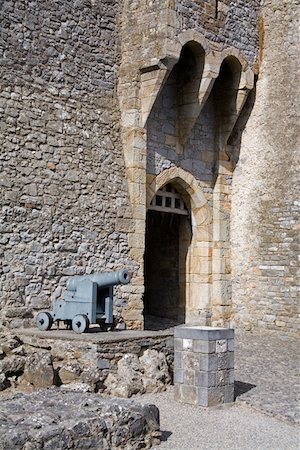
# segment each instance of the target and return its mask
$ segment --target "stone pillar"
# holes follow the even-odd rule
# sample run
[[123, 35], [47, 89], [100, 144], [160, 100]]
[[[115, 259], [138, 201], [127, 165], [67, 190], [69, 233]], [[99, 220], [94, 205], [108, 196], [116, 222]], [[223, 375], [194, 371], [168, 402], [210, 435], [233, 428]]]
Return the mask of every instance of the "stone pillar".
[[175, 396], [177, 401], [203, 406], [215, 406], [224, 403], [229, 403], [234, 401], [234, 329], [199, 326], [189, 326], [183, 325], [175, 328], [175, 347], [174, 374]]

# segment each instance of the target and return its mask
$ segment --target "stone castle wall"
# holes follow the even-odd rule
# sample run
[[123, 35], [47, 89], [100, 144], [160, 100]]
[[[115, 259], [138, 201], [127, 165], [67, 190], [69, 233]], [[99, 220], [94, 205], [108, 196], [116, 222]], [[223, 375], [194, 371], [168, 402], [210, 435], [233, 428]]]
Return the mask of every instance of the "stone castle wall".
[[[118, 1], [93, 2], [77, 0], [53, 2], [47, 0], [36, 2], [21, 1], [4, 3], [1, 12], [2, 35], [4, 44], [1, 62], [1, 195], [2, 215], [1, 228], [2, 260], [0, 316], [5, 324], [11, 323], [12, 327], [29, 324], [33, 310], [50, 307], [50, 300], [59, 296], [67, 278], [72, 275], [127, 267], [133, 272], [137, 266], [128, 256], [127, 234], [120, 230], [119, 224], [131, 218], [119, 128], [120, 115], [115, 94], [120, 56], [120, 43], [118, 37], [118, 23], [121, 5]], [[120, 288], [119, 303], [126, 307], [129, 295]]]
[[176, 3], [177, 20], [180, 30], [192, 29], [202, 33], [209, 39], [214, 42], [220, 42], [226, 46], [233, 46], [243, 52], [252, 65], [255, 61], [257, 54], [257, 13], [259, 4], [258, 0], [249, 1], [241, 0], [235, 1], [225, 0], [208, 2], [204, 0], [181, 0]]
[[232, 216], [233, 276], [233, 316], [236, 325], [250, 329], [259, 327], [295, 333], [298, 325], [299, 273], [299, 170], [299, 89], [295, 88], [299, 79], [298, 57], [299, 53], [299, 29], [297, 23], [299, 1], [293, 2], [265, 1], [262, 6], [260, 24], [261, 62], [254, 106], [242, 137], [240, 159], [234, 175]]
[[[294, 159], [296, 118], [291, 90], [296, 61], [295, 6], [289, 1], [282, 3], [265, 1], [260, 10], [260, 49], [258, 39], [259, 1], [152, 0], [72, 0], [52, 2], [19, 0], [4, 3], [1, 10], [2, 38], [0, 111], [1, 117], [1, 200], [3, 217], [1, 222], [2, 264], [0, 308], [0, 323], [14, 327], [31, 324], [35, 310], [49, 308], [51, 300], [60, 297], [67, 278], [73, 275], [128, 267], [134, 274], [131, 284], [118, 289], [115, 303], [130, 328], [143, 327], [144, 265], [146, 214], [150, 194], [167, 182], [169, 174], [181, 179], [194, 207], [194, 219], [199, 225], [193, 231], [192, 249], [188, 255], [192, 268], [186, 270], [191, 280], [189, 309], [205, 311], [200, 320], [208, 321], [212, 311], [215, 324], [228, 324], [233, 318], [238, 326], [293, 329], [296, 304], [295, 270], [296, 208], [296, 179]], [[196, 41], [205, 53], [204, 82], [200, 89], [201, 113], [194, 122], [187, 142], [179, 145], [172, 103], [172, 71], [179, 59], [183, 46]], [[216, 130], [214, 110], [221, 102], [209, 96], [222, 62], [228, 56], [239, 62], [242, 68], [241, 83], [235, 86], [237, 94], [235, 106], [242, 109], [244, 98], [252, 87], [253, 72], [260, 71], [256, 91], [248, 100], [229, 145], [230, 162], [224, 152], [228, 137], [220, 125]], [[233, 205], [231, 209], [232, 163], [238, 162], [233, 181]], [[223, 110], [223, 118], [231, 127], [229, 110]], [[231, 269], [233, 273], [233, 310], [231, 296]], [[276, 124], [283, 111], [285, 115], [280, 127]], [[218, 145], [214, 141], [217, 130], [220, 134]], [[231, 250], [228, 236], [231, 225]]]

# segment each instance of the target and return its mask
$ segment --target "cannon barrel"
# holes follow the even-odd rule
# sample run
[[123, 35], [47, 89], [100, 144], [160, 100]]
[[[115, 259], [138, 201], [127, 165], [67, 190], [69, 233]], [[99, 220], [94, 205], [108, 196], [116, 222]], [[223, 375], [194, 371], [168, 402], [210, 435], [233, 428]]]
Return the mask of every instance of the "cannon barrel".
[[68, 281], [67, 286], [67, 291], [76, 291], [79, 283], [85, 280], [89, 280], [95, 283], [97, 283], [100, 288], [103, 288], [115, 285], [124, 284], [128, 284], [130, 281], [130, 277], [129, 272], [125, 269], [119, 271], [102, 273], [98, 273], [90, 275], [77, 276], [73, 277]]

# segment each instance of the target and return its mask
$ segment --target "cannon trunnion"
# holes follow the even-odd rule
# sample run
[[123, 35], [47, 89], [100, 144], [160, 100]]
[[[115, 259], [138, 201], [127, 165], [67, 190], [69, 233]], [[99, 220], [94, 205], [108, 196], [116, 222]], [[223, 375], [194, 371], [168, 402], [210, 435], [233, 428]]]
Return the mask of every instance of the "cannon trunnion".
[[87, 330], [92, 322], [94, 324], [98, 323], [103, 330], [107, 330], [113, 327], [114, 318], [113, 317], [113, 285], [128, 284], [130, 281], [130, 276], [127, 270], [125, 269], [116, 272], [104, 273], [99, 273], [91, 275], [79, 276], [72, 277], [67, 284], [67, 289], [64, 296], [64, 299], [60, 299], [54, 302], [52, 311], [39, 312], [36, 319], [37, 325], [40, 330], [49, 330], [54, 321], [64, 321], [67, 325], [71, 325], [73, 330], [77, 333], [81, 333]]

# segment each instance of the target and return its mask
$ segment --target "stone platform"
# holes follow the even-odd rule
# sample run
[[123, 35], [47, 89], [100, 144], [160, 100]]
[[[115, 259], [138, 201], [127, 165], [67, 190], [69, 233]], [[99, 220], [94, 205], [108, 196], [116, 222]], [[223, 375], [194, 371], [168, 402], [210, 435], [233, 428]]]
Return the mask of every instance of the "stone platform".
[[124, 397], [130, 397], [135, 393], [154, 392], [164, 390], [166, 386], [172, 382], [173, 366], [173, 332], [169, 330], [158, 332], [129, 330], [110, 332], [102, 332], [96, 327], [88, 333], [76, 334], [71, 330], [61, 329], [42, 332], [36, 329], [28, 329], [18, 330], [16, 334], [0, 335], [0, 391], [15, 387], [24, 390], [65, 385], [77, 385], [77, 389]]
[[[78, 334], [71, 330], [64, 328], [60, 328], [58, 329], [54, 327], [47, 331], [41, 331], [36, 328], [25, 328], [16, 330], [15, 334], [19, 336], [28, 336], [39, 339], [50, 339], [74, 342], [74, 341], [81, 342], [89, 342], [95, 344], [99, 342], [117, 342], [134, 340], [139, 339], [149, 339], [159, 337], [163, 338], [174, 335], [174, 331], [170, 329], [166, 330], [153, 331], [147, 330], [127, 330], [103, 331], [96, 325], [89, 328], [89, 331], [84, 333]], [[10, 332], [13, 333], [12, 329]]]
[[95, 343], [102, 342], [113, 342], [133, 340], [147, 338], [166, 337], [174, 335], [174, 331], [171, 329], [155, 331], [145, 330], [128, 330], [104, 332], [97, 326], [91, 326], [88, 332], [78, 334], [71, 330], [64, 328], [60, 328], [58, 329], [54, 327], [47, 331], [41, 331], [36, 328], [25, 328], [16, 330], [16, 334], [19, 336], [28, 336], [40, 339], [49, 339], [75, 341]]

